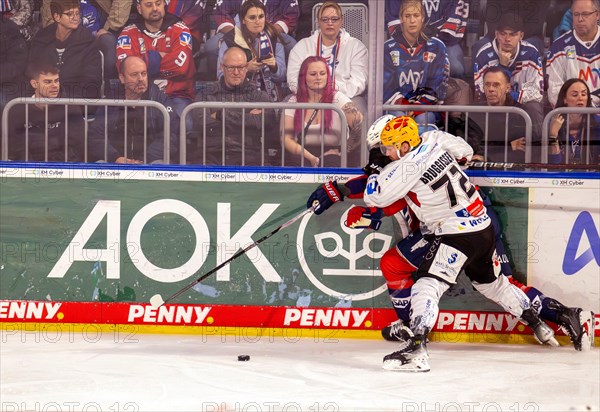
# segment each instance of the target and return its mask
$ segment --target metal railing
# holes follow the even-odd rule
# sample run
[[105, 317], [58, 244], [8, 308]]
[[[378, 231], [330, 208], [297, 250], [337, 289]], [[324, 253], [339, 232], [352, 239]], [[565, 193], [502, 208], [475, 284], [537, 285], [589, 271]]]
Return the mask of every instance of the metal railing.
[[[348, 127], [345, 115], [341, 109], [332, 104], [252, 102], [198, 102], [187, 105], [180, 118], [179, 151], [179, 164], [188, 164], [186, 144], [189, 130], [186, 126], [187, 117], [198, 110], [202, 110], [204, 121], [200, 130], [194, 130], [203, 136], [202, 158], [201, 163], [206, 165], [207, 113], [211, 110], [221, 110], [221, 164], [225, 165], [227, 109], [263, 109], [261, 113], [261, 131], [260, 164], [265, 165], [265, 143], [269, 133], [275, 133], [274, 140], [279, 151], [277, 165], [286, 166], [285, 131], [283, 118], [285, 109], [301, 109], [303, 118], [307, 110], [331, 110], [339, 116], [341, 125], [340, 146], [341, 155], [340, 167], [348, 167]], [[171, 143], [176, 144], [170, 137], [170, 116], [165, 106], [157, 102], [151, 101], [102, 100], [90, 101], [83, 99], [52, 99], [19, 98], [8, 101], [2, 116], [2, 142], [2, 160], [8, 160], [10, 142], [13, 138], [24, 139], [25, 159], [12, 159], [29, 161], [29, 130], [25, 127], [25, 135], [11, 137], [10, 122], [15, 120], [10, 111], [19, 105], [43, 105], [46, 124], [48, 123], [48, 106], [64, 106], [65, 119], [69, 119], [75, 110], [81, 108], [82, 120], [89, 119], [88, 106], [116, 107], [143, 107], [144, 111], [144, 162], [147, 162], [148, 131], [147, 126], [147, 112], [149, 108], [158, 110], [162, 114], [163, 126], [163, 163], [170, 163]], [[504, 114], [504, 159], [506, 163], [511, 140], [516, 136], [509, 136], [509, 115], [523, 117], [526, 144], [525, 163], [531, 162], [532, 132], [532, 120], [523, 109], [512, 107], [421, 105], [417, 107], [413, 105], [382, 105], [383, 111], [402, 111], [441, 112], [446, 113], [443, 129], [448, 130], [450, 113], [465, 113], [465, 139], [469, 135], [469, 113], [485, 113], [485, 122], [483, 130], [484, 157], [488, 155], [489, 114]], [[584, 164], [592, 163], [589, 154], [594, 139], [591, 123], [591, 115], [600, 114], [600, 108], [569, 108], [565, 107], [553, 110], [545, 116], [542, 126], [541, 147], [541, 163], [548, 163], [548, 140], [550, 121], [557, 114], [566, 114], [565, 127], [570, 128], [569, 114], [582, 114], [588, 118], [584, 139], [581, 144], [588, 148], [586, 153], [582, 151]], [[242, 153], [241, 163], [245, 166], [246, 128], [247, 111], [244, 110], [240, 126]], [[104, 132], [104, 160], [106, 160], [109, 143], [117, 136], [109, 136], [108, 127], [109, 118], [105, 115], [103, 128]], [[89, 121], [83, 121], [84, 162], [88, 162]], [[69, 125], [67, 121], [64, 130], [64, 159], [68, 162], [69, 150]], [[48, 161], [49, 132], [47, 126], [44, 131], [44, 159]], [[278, 125], [266, 124], [267, 110], [273, 110]], [[297, 135], [303, 151], [305, 147], [305, 128]], [[323, 165], [326, 144], [321, 138], [320, 158]], [[123, 135], [124, 147], [123, 157], [127, 157], [127, 132]], [[570, 163], [572, 154], [566, 149], [564, 163]], [[320, 134], [325, 135], [324, 122], [320, 122]], [[25, 123], [29, 122], [29, 110], [25, 110]], [[127, 111], [125, 111], [125, 132], [127, 129]], [[304, 157], [300, 156], [301, 167], [305, 165]], [[568, 144], [568, 135], [564, 143]]]
[[[545, 117], [542, 124], [542, 134], [541, 141], [542, 145], [541, 158], [543, 163], [547, 163], [549, 154], [549, 144], [550, 123], [555, 115], [566, 114], [564, 124], [566, 130], [570, 130], [570, 123], [569, 114], [579, 114], [587, 116], [586, 129], [584, 132], [585, 141], [579, 142], [580, 146], [580, 150], [584, 150], [584, 145], [587, 149], [585, 152], [585, 164], [593, 163], [591, 157], [592, 137], [600, 138], [600, 136], [592, 136], [591, 121], [591, 116], [600, 114], [600, 108], [586, 107], [587, 108], [573, 107], [560, 107], [549, 112]], [[562, 163], [569, 164], [572, 156], [569, 150], [565, 150], [565, 159]], [[569, 133], [565, 133], [564, 142], [565, 146], [569, 147]]]
[[[484, 138], [484, 157], [488, 159], [488, 137], [489, 115], [492, 113], [505, 113], [504, 156], [504, 162], [508, 162], [508, 149], [510, 146], [509, 133], [509, 115], [517, 115], [523, 117], [525, 124], [525, 136], [526, 143], [525, 162], [530, 164], [532, 157], [532, 120], [526, 111], [520, 108], [514, 107], [473, 106], [457, 105], [391, 105], [387, 104], [382, 106], [383, 112], [391, 112], [395, 111], [410, 112], [414, 111], [427, 112], [446, 113], [444, 125], [444, 130], [448, 130], [450, 113], [455, 112], [465, 113], [465, 140], [468, 136], [469, 113], [485, 113]], [[512, 139], [516, 138], [513, 135]]]
[[[163, 162], [168, 164], [170, 157], [170, 116], [165, 106], [157, 102], [145, 100], [136, 101], [103, 99], [96, 101], [90, 101], [86, 99], [73, 99], [67, 98], [49, 99], [27, 98], [17, 98], [8, 102], [2, 114], [2, 160], [8, 160], [9, 142], [12, 133], [9, 128], [10, 111], [17, 105], [26, 105], [25, 116], [25, 122], [29, 124], [29, 105], [44, 105], [46, 127], [44, 135], [45, 149], [45, 161], [48, 162], [48, 106], [65, 106], [65, 134], [64, 139], [65, 161], [68, 161], [69, 139], [69, 128], [68, 119], [74, 114], [69, 112], [69, 105], [73, 110], [83, 106], [84, 134], [84, 162], [88, 161], [89, 122], [93, 117], [88, 114], [88, 106], [105, 106], [105, 113], [108, 113], [108, 107], [144, 107], [144, 162], [146, 162], [147, 150], [147, 108], [157, 109], [163, 116]], [[106, 160], [109, 142], [114, 136], [109, 139], [108, 132], [108, 114], [104, 118], [104, 160]], [[16, 138], [25, 138], [25, 159], [17, 159], [29, 161], [29, 129], [25, 127], [25, 136]], [[123, 137], [125, 150], [123, 155], [127, 158], [127, 112], [125, 109], [125, 133]]]
[[[332, 110], [339, 116], [341, 125], [340, 147], [341, 155], [341, 167], [347, 167], [347, 147], [348, 129], [347, 120], [343, 111], [333, 104], [317, 103], [249, 102], [196, 102], [187, 106], [181, 114], [180, 123], [180, 164], [186, 164], [187, 160], [186, 140], [188, 131], [186, 124], [187, 116], [194, 110], [203, 110], [202, 136], [207, 137], [207, 109], [221, 109], [222, 164], [225, 164], [226, 109], [263, 109], [261, 115], [262, 134], [261, 149], [261, 164], [265, 165], [265, 110], [273, 110], [277, 113], [282, 112], [275, 117], [280, 121], [279, 134], [281, 157], [281, 166], [285, 165], [284, 123], [283, 119], [285, 109], [301, 109], [303, 119], [306, 110]], [[245, 165], [246, 129], [245, 125], [246, 111], [244, 110], [242, 118], [241, 131], [242, 157], [242, 165]], [[206, 164], [206, 138], [203, 138], [202, 163]], [[300, 132], [300, 143], [303, 152], [305, 147], [305, 129]], [[324, 139], [321, 139], [321, 149], [320, 154], [321, 164], [323, 164], [325, 149]], [[324, 136], [324, 122], [320, 122], [321, 136]], [[304, 166], [304, 157], [301, 155], [300, 166]]]

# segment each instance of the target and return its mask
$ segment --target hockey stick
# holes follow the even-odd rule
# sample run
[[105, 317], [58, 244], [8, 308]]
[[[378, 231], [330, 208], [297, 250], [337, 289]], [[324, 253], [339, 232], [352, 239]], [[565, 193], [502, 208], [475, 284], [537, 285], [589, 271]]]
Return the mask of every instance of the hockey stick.
[[562, 169], [566, 170], [570, 169], [585, 170], [600, 170], [600, 165], [596, 164], [556, 164], [534, 163], [511, 163], [495, 162], [475, 161], [471, 161], [466, 163], [469, 168], [482, 169], [525, 169], [529, 168], [538, 169]]
[[156, 294], [150, 298], [150, 303], [154, 308], [158, 308], [168, 302], [176, 298], [217, 271], [237, 258], [243, 255], [248, 251], [255, 247], [281, 230], [289, 226], [306, 215], [313, 212], [314, 208], [310, 208], [304, 210], [286, 222], [282, 224], [258, 240], [248, 245], [244, 248], [240, 250], [227, 260], [192, 282], [170, 296], [165, 301], [160, 294]]

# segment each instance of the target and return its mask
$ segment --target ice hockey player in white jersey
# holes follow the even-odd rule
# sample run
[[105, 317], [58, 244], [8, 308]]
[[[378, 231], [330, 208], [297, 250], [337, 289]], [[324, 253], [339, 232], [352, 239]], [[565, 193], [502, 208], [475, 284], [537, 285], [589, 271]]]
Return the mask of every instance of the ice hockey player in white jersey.
[[[462, 269], [478, 291], [501, 306], [508, 312], [523, 319], [531, 328], [542, 334], [554, 335], [552, 330], [538, 318], [537, 312], [532, 309], [528, 298], [521, 290], [511, 285], [505, 276], [498, 277], [491, 260], [496, 246], [494, 231], [482, 200], [475, 187], [471, 185], [456, 159], [470, 160], [473, 152], [470, 146], [462, 139], [441, 131], [431, 131], [419, 136], [417, 124], [411, 117], [401, 116], [387, 123], [381, 134], [381, 150], [394, 161], [377, 174], [370, 175], [364, 194], [364, 201], [368, 207], [385, 208], [404, 198], [411, 209], [422, 223], [421, 230], [429, 235], [430, 247], [416, 273], [416, 281], [411, 290], [411, 303], [412, 307], [410, 329], [405, 328], [406, 341], [401, 349], [384, 357], [383, 369], [417, 372], [425, 372], [430, 370], [426, 345], [427, 335], [434, 326], [439, 311], [438, 304], [442, 295], [456, 280]], [[356, 227], [365, 223], [360, 220], [356, 220]]]
[[[381, 258], [380, 267], [385, 278], [392, 303], [399, 319], [381, 331], [385, 340], [404, 342], [407, 333], [404, 325], [410, 324], [411, 301], [411, 288], [414, 283], [412, 272], [419, 267], [429, 248], [429, 242], [424, 238], [416, 220], [410, 217], [411, 213], [405, 200], [401, 199], [386, 208], [367, 208], [355, 205], [347, 214], [346, 226], [358, 228], [368, 228], [377, 230], [383, 217], [395, 215], [402, 228], [400, 241]], [[524, 292], [530, 300], [542, 319], [559, 324], [571, 338], [576, 350], [589, 350], [593, 344], [593, 313], [577, 308], [568, 308], [558, 301], [547, 296], [532, 286], [525, 286], [512, 277], [512, 270], [499, 231], [500, 223], [493, 209], [486, 209], [496, 233], [496, 250], [499, 272], [507, 277], [509, 282]], [[362, 198], [368, 175], [377, 174], [392, 161], [381, 153], [381, 133], [389, 121], [394, 120], [394, 116], [385, 115], [374, 121], [367, 134], [367, 142], [370, 149], [369, 162], [362, 170], [366, 173], [341, 185], [331, 181], [317, 188], [308, 199], [307, 207], [312, 208], [316, 205], [315, 214], [321, 214], [335, 203], [347, 197], [353, 199]], [[538, 342], [558, 346], [558, 342], [547, 331], [545, 327], [534, 328], [534, 333]], [[483, 200], [485, 207], [492, 204], [484, 196]]]

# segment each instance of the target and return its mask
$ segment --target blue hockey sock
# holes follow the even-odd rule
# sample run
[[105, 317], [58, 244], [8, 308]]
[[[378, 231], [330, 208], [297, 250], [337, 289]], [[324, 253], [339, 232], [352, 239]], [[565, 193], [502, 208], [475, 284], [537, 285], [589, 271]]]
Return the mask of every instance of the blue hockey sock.
[[399, 319], [403, 321], [407, 326], [410, 322], [411, 294], [411, 288], [403, 289], [394, 289], [388, 288], [388, 293], [389, 293], [392, 304]]

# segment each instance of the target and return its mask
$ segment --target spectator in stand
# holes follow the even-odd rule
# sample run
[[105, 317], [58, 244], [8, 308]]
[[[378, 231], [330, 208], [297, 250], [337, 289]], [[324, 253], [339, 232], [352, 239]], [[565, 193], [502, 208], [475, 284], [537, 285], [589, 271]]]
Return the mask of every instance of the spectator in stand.
[[[423, 8], [425, 17], [423, 31], [428, 38], [435, 37], [442, 41], [446, 47], [449, 60], [450, 70], [450, 76], [457, 78], [465, 78], [465, 73], [464, 54], [461, 46], [466, 30], [470, 4], [470, 0], [422, 0]], [[402, 0], [386, 0], [385, 9], [385, 18], [388, 31], [390, 37], [394, 37], [394, 32], [401, 27], [400, 11]]]
[[[9, 119], [9, 132], [8, 159], [22, 161], [60, 162], [83, 161], [83, 119], [80, 114], [79, 110], [59, 105], [48, 105], [40, 101], [32, 105], [20, 105], [12, 110]], [[29, 63], [27, 71], [31, 86], [34, 91], [33, 99], [57, 99], [60, 95], [60, 89], [59, 70], [53, 62], [47, 61], [43, 58], [39, 60], [33, 60]]]
[[550, 8], [550, 0], [486, 0], [487, 3], [485, 8], [484, 15], [480, 18], [487, 23], [487, 32], [484, 37], [474, 43], [472, 47], [472, 54], [474, 57], [484, 44], [493, 40], [497, 29], [497, 25], [503, 18], [504, 14], [511, 13], [519, 16], [524, 24], [524, 39], [535, 47], [542, 55], [545, 49], [544, 40], [544, 26], [548, 12]]
[[248, 75], [260, 90], [266, 91], [272, 101], [279, 101], [282, 97], [277, 85], [286, 81], [286, 65], [284, 53], [283, 40], [274, 25], [266, 21], [266, 8], [260, 0], [246, 0], [242, 5], [239, 16], [242, 27], [236, 27], [223, 36], [223, 41], [219, 50], [219, 66], [217, 72], [218, 79], [223, 75], [221, 67], [225, 50], [230, 47], [235, 46], [242, 48], [247, 53], [248, 65]]
[[[324, 1], [322, 0], [298, 0], [301, 18], [298, 21], [295, 32], [295, 39], [300, 40], [308, 37], [313, 34], [313, 21], [312, 19], [314, 6]], [[341, 4], [348, 3], [355, 4], [359, 3], [368, 6], [369, 0], [339, 0], [334, 3]]]
[[520, 16], [511, 12], [504, 13], [496, 27], [495, 39], [483, 45], [476, 55], [474, 65], [475, 100], [479, 102], [485, 101], [485, 94], [483, 88], [483, 75], [488, 67], [500, 66], [510, 72], [511, 92], [513, 100], [522, 105], [525, 110], [529, 113], [532, 119], [535, 134], [540, 136], [544, 113], [542, 102], [544, 86], [542, 59], [536, 47], [523, 40], [524, 28], [522, 20]]
[[[133, 0], [80, 0], [80, 5], [82, 24], [90, 30], [95, 38], [98, 49], [102, 52], [104, 60], [104, 78], [107, 82], [111, 79], [116, 79], [118, 75], [116, 68], [116, 40], [118, 35], [128, 21]], [[50, 6], [51, 0], [43, 0], [41, 12], [44, 25], [51, 19]]]
[[0, 13], [4, 18], [8, 18], [18, 26], [21, 33], [26, 42], [29, 42], [37, 32], [39, 28], [33, 18], [34, 6], [33, 0], [2, 0], [0, 3]]
[[[240, 165], [264, 165], [264, 155], [268, 153], [268, 149], [276, 149], [280, 145], [276, 138], [278, 134], [275, 110], [269, 109], [253, 108], [255, 109], [218, 109], [196, 110], [193, 114], [194, 127], [187, 137], [199, 147], [206, 147], [206, 161], [201, 152], [197, 157], [198, 163], [207, 164]], [[263, 91], [258, 90], [255, 85], [246, 78], [248, 63], [246, 53], [241, 49], [235, 46], [228, 49], [224, 54], [222, 66], [223, 75], [216, 84], [211, 84], [196, 96], [196, 101], [217, 102], [269, 102], [269, 96]], [[203, 130], [206, 130], [206, 138], [204, 139]]]
[[65, 97], [75, 98], [98, 99], [100, 95], [102, 80], [100, 54], [91, 31], [81, 25], [80, 4], [78, 0], [51, 0], [50, 8], [54, 23], [40, 30], [32, 40], [30, 51], [30, 58], [39, 59], [49, 59], [59, 68], [62, 93]]
[[207, 0], [169, 0], [167, 6], [167, 12], [179, 17], [183, 20], [184, 23], [190, 30], [193, 40], [192, 44], [194, 53], [198, 51], [203, 41], [202, 35], [209, 27], [204, 23], [208, 21], [205, 11]]
[[[383, 54], [384, 62], [383, 101], [387, 104], [441, 104], [445, 99], [448, 87], [449, 69], [448, 57], [444, 43], [436, 37], [428, 38], [423, 32], [426, 14], [421, 0], [403, 0], [400, 9], [400, 28], [394, 31], [392, 38], [385, 42]], [[435, 123], [441, 116], [430, 113], [416, 111], [413, 115], [418, 124], [423, 125]], [[403, 112], [395, 112], [395, 115], [403, 115]]]
[[596, 107], [600, 107], [600, 29], [598, 25], [600, 17], [600, 0], [573, 0], [571, 8], [573, 19], [573, 30], [566, 33], [553, 42], [548, 53], [546, 70], [548, 77], [548, 100], [553, 107], [557, 104], [558, 93], [568, 78], [579, 78], [585, 81], [589, 87], [592, 98], [592, 104]]
[[22, 74], [23, 69], [26, 65], [27, 59], [27, 47], [24, 39], [20, 32], [19, 27], [12, 21], [0, 16], [0, 117], [5, 104], [12, 99], [23, 95], [24, 81]]
[[495, 33], [495, 39], [485, 44], [477, 53], [475, 57], [474, 67], [475, 101], [483, 101], [485, 97], [483, 89], [483, 74], [488, 67], [500, 65], [511, 73], [512, 98], [522, 104], [533, 101], [541, 103], [543, 95], [543, 68], [540, 54], [534, 46], [523, 40], [523, 24], [520, 16], [510, 13], [505, 13], [497, 26]]
[[[162, 113], [155, 109], [138, 106], [121, 107], [109, 106], [108, 110], [103, 106], [97, 111], [96, 118], [90, 128], [90, 143], [91, 161], [103, 160], [116, 163], [144, 163], [163, 162], [164, 156], [164, 126]], [[171, 112], [167, 96], [154, 84], [148, 82], [148, 73], [145, 61], [136, 56], [130, 56], [121, 61], [119, 78], [121, 86], [113, 98], [130, 101], [149, 100], [161, 103]], [[170, 138], [170, 155], [171, 161], [178, 158], [178, 135], [172, 131]], [[176, 115], [171, 121], [171, 125], [179, 119]], [[108, 128], [105, 130], [105, 122]]]
[[[164, 0], [137, 0], [137, 10], [142, 19], [135, 24], [127, 26], [121, 33], [117, 42], [117, 68], [127, 56], [136, 56], [142, 58], [147, 64], [150, 81], [155, 81], [170, 99], [171, 105], [179, 117], [187, 105], [192, 102], [195, 96], [195, 66], [192, 54], [192, 38], [189, 29], [179, 17], [166, 12]], [[192, 127], [189, 121], [187, 127]]]
[[290, 53], [287, 69], [287, 80], [289, 88], [293, 93], [297, 93], [298, 72], [302, 63], [308, 56], [317, 55], [323, 57], [328, 63], [335, 90], [352, 99], [362, 113], [366, 113], [366, 100], [361, 96], [365, 91], [367, 86], [368, 68], [368, 50], [361, 41], [353, 37], [342, 28], [343, 20], [342, 10], [336, 2], [329, 1], [322, 4], [317, 16], [319, 29], [312, 36], [299, 41]]
[[[549, 163], [590, 164], [600, 164], [600, 115], [596, 114], [588, 115], [574, 113], [568, 115], [560, 114], [553, 117], [550, 124], [549, 138], [550, 152]], [[580, 79], [573, 78], [566, 81], [559, 91], [556, 108], [565, 107], [592, 107], [592, 101], [589, 88], [586, 82]]]
[[[485, 157], [485, 147], [484, 140], [487, 136], [487, 156], [486, 160], [500, 162], [512, 162], [523, 163], [525, 159], [526, 144], [525, 131], [525, 123], [521, 116], [515, 115], [508, 115], [508, 121], [506, 113], [469, 113], [469, 122], [473, 121], [479, 126], [474, 129], [469, 129], [469, 133], [478, 130], [482, 133], [476, 136], [469, 135], [468, 141], [478, 156]], [[511, 93], [510, 74], [506, 69], [499, 66], [491, 66], [483, 73], [483, 88], [487, 106], [496, 107], [515, 107], [524, 109], [524, 107], [513, 98]], [[539, 135], [533, 132], [532, 141], [532, 158], [539, 157]]]
[[[208, 73], [213, 73], [220, 69], [220, 64], [217, 64], [221, 41], [226, 33], [233, 31], [236, 26], [236, 22], [239, 18], [238, 26], [243, 23], [242, 14], [242, 9], [244, 1], [236, 0], [220, 0], [215, 3], [215, 7], [212, 15], [216, 28], [216, 34], [207, 40], [205, 47], [205, 52], [207, 56]], [[288, 55], [296, 42], [292, 35], [297, 25], [300, 14], [297, 0], [257, 0], [262, 2], [265, 13], [266, 22], [273, 28], [278, 35], [284, 48], [284, 55]]]
[[[313, 110], [287, 109], [284, 113], [284, 144], [287, 154], [285, 164], [287, 166], [339, 167], [341, 163], [341, 139], [342, 135], [341, 122], [337, 113], [330, 110]], [[290, 98], [289, 103], [332, 103], [341, 109], [345, 115], [349, 129], [347, 145], [348, 166], [359, 166], [360, 162], [358, 149], [362, 138], [362, 127], [363, 117], [353, 102], [344, 95], [334, 90], [328, 64], [324, 58], [319, 56], [310, 56], [305, 59], [300, 68], [298, 82], [298, 93]], [[323, 144], [323, 152], [320, 151]]]

